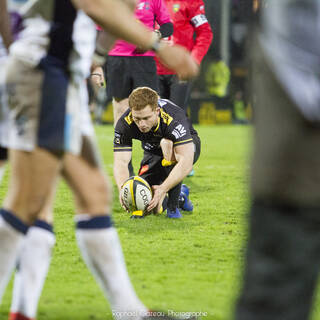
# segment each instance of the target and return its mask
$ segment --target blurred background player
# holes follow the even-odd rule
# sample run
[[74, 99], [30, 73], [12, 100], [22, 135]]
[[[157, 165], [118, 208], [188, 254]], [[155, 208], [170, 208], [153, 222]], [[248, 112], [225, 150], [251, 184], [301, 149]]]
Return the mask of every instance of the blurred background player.
[[[85, 84], [84, 80], [89, 70], [91, 55], [94, 49], [95, 27], [91, 20], [81, 11], [77, 11], [73, 3], [95, 18], [96, 22], [109, 29], [117, 35], [146, 49], [153, 48], [170, 64], [175, 62], [182, 76], [196, 75], [197, 69], [192, 60], [179, 48], [167, 48], [160, 45], [158, 39], [149, 31], [136, 22], [126, 7], [119, 2], [111, 0], [101, 2], [95, 1], [54, 1], [52, 7], [48, 7], [46, 1], [38, 0], [27, 3], [24, 16], [28, 21], [28, 28], [24, 30], [11, 48], [6, 78], [10, 105], [10, 131], [8, 144], [10, 148], [10, 161], [12, 168], [11, 181], [6, 199], [0, 212], [0, 295], [2, 295], [30, 225], [34, 222], [45, 205], [47, 198], [54, 186], [58, 172], [62, 173], [74, 192], [77, 210], [77, 238], [83, 257], [101, 285], [111, 304], [113, 310], [125, 310], [147, 311], [136, 296], [127, 275], [117, 235], [110, 218], [110, 189], [102, 171], [93, 140], [93, 131], [89, 119]], [[119, 24], [120, 16], [127, 19]], [[51, 30], [50, 16], [54, 17]], [[99, 57], [106, 53], [95, 52]], [[180, 59], [173, 62], [179, 54]], [[182, 70], [181, 57], [184, 65]]]
[[[213, 34], [209, 23], [205, 15], [205, 7], [202, 0], [164, 0], [174, 26], [174, 31], [172, 36], [165, 38], [168, 43], [183, 45], [186, 49], [190, 51], [192, 56], [199, 66], [211, 44], [213, 38]], [[159, 89], [160, 97], [164, 99], [168, 99], [177, 105], [181, 107], [187, 112], [192, 86], [192, 81], [181, 81], [176, 74], [175, 71], [169, 69], [156, 59], [157, 65], [157, 71], [159, 78]], [[194, 173], [193, 169], [190, 174], [191, 175], [195, 174]]]
[[[149, 50], [147, 51], [122, 40], [117, 40], [112, 48], [109, 52], [106, 66], [107, 82], [107, 95], [113, 98], [113, 102], [114, 124], [116, 124], [121, 115], [128, 109], [128, 98], [133, 89], [143, 86], [147, 86], [157, 91], [158, 87], [156, 65], [154, 59], [155, 53]], [[163, 0], [153, 0], [149, 1], [139, 0], [136, 5], [135, 12], [135, 17], [150, 30], [154, 30], [159, 39], [172, 35], [173, 31], [173, 26], [167, 9]], [[155, 23], [160, 26], [159, 30], [155, 31]]]
[[114, 151], [114, 175], [119, 191], [124, 183], [129, 177], [128, 164], [131, 158], [132, 150], [132, 139], [136, 139], [142, 141], [142, 146], [144, 150], [144, 157], [141, 163], [139, 174], [142, 177], [152, 186], [153, 192], [153, 198], [148, 207], [148, 211], [152, 211], [155, 207], [157, 212], [161, 211], [160, 208], [167, 193], [168, 193], [167, 212], [167, 217], [172, 218], [182, 218], [179, 208], [179, 196], [182, 195], [180, 206], [182, 210], [189, 211], [193, 211], [193, 206], [188, 197], [189, 192], [186, 186], [181, 190], [181, 183], [191, 169], [194, 162], [196, 162], [200, 154], [200, 140], [196, 131], [182, 109], [167, 100], [161, 100], [156, 92], [150, 88], [146, 87], [141, 87], [134, 90], [129, 97], [129, 108], [121, 117], [118, 121], [115, 128]]
[[[170, 15], [174, 28], [173, 35], [164, 39], [166, 41], [170, 44], [178, 44], [184, 47], [189, 51], [196, 62], [199, 65], [206, 54], [211, 44], [213, 38], [213, 34], [209, 23], [205, 15], [205, 8], [202, 0], [164, 0]], [[159, 88], [161, 98], [168, 99], [182, 108], [187, 111], [191, 89], [191, 81], [182, 81], [177, 77], [176, 72], [167, 68], [157, 59], [157, 72], [159, 76]]]
[[251, 205], [249, 235], [243, 287], [238, 303], [235, 320], [305, 320], [310, 318], [313, 299], [318, 281], [320, 265], [320, 98], [320, 44], [319, 40], [320, 26], [320, 2], [316, 0], [268, 0], [262, 9], [260, 23], [250, 47], [252, 54], [251, 86], [253, 98], [255, 133], [251, 183]]

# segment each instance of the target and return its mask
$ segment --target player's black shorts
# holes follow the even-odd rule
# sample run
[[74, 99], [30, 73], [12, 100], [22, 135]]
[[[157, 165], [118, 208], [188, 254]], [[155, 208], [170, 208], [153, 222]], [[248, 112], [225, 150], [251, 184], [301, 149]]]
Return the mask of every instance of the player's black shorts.
[[158, 80], [156, 70], [156, 64], [154, 58], [149, 56], [128, 57], [116, 56], [108, 56], [106, 67], [107, 89], [107, 95], [114, 98], [123, 99], [128, 98], [133, 89], [142, 86], [146, 86], [158, 91]]
[[[163, 168], [162, 163], [163, 156], [153, 154], [145, 151], [144, 153], [144, 157], [141, 162], [139, 171], [139, 175], [147, 181], [151, 185], [156, 185], [160, 184], [167, 178], [174, 166], [169, 166]], [[194, 157], [193, 164], [197, 161], [200, 155], [201, 149], [201, 141], [198, 135], [192, 135], [195, 149], [194, 152]]]

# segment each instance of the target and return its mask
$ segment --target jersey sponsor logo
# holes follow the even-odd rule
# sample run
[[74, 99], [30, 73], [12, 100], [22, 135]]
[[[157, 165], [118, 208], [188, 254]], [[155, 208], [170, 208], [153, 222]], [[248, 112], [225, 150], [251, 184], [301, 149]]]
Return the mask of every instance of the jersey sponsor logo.
[[172, 134], [176, 137], [174, 138], [178, 139], [186, 135], [186, 131], [184, 127], [184, 125], [183, 127], [180, 123], [179, 125], [175, 127], [175, 128], [172, 132]]
[[159, 147], [159, 144], [155, 145], [156, 144], [152, 144], [147, 142], [147, 144], [146, 142], [143, 146], [143, 149], [148, 150], [148, 151], [153, 150]]
[[165, 124], [170, 125], [170, 123], [171, 123], [173, 119], [169, 114], [165, 112], [161, 109], [160, 110], [160, 116]]
[[131, 112], [124, 118], [126, 122], [130, 125], [131, 125], [133, 121], [132, 114]]
[[180, 7], [180, 4], [173, 4], [173, 12], [175, 12], [175, 13], [179, 11]]
[[121, 142], [121, 134], [117, 132], [115, 132], [114, 139], [114, 143], [116, 144], [120, 144]]
[[192, 24], [196, 27], [196, 28], [208, 22], [208, 21], [205, 15], [204, 14], [200, 14], [195, 16], [191, 19]]

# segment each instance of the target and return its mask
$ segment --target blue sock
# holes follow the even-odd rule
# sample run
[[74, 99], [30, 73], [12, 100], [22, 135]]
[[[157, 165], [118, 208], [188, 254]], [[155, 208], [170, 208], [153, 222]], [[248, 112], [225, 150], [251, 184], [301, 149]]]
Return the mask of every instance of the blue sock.
[[0, 214], [5, 221], [13, 228], [18, 231], [24, 234], [26, 234], [28, 230], [29, 226], [26, 224], [11, 212], [2, 208], [1, 210], [0, 208]]

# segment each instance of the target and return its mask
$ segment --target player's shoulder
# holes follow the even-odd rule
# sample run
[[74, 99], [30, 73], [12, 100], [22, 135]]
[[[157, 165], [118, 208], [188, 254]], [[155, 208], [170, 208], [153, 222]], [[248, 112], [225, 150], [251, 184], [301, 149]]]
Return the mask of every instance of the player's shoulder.
[[119, 119], [116, 124], [116, 128], [130, 127], [133, 123], [132, 113], [129, 107], [122, 115]]
[[185, 114], [184, 110], [182, 108], [171, 101], [167, 99], [159, 99], [158, 102], [159, 107], [165, 112], [166, 112], [173, 116], [184, 116]]
[[174, 125], [174, 123], [179, 122], [187, 120], [187, 116], [184, 110], [169, 100], [165, 99], [159, 99], [158, 105], [160, 106], [160, 117], [164, 123], [170, 126], [171, 124]]

